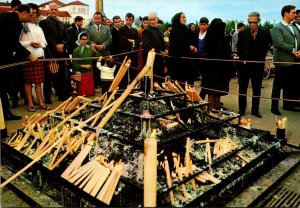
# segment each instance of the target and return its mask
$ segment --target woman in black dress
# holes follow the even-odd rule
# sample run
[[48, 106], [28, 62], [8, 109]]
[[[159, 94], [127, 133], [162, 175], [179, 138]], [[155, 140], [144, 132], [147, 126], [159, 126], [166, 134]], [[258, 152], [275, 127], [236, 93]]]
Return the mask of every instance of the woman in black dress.
[[208, 88], [207, 92], [208, 96], [208, 100], [210, 103], [210, 109], [221, 109], [220, 97], [228, 94], [229, 88], [229, 84], [230, 80], [234, 74], [233, 62], [224, 61], [220, 61], [222, 60], [227, 60], [232, 58], [231, 51], [230, 42], [229, 38], [225, 36], [225, 31], [226, 25], [220, 18], [216, 18], [212, 20], [212, 21], [207, 31], [205, 43], [205, 47], [207, 52], [207, 58], [212, 59], [222, 59], [220, 60], [207, 61], [207, 76], [204, 78], [207, 80], [202, 80], [202, 87]]
[[189, 84], [193, 84], [195, 77], [195, 70], [193, 67], [193, 63], [191, 59], [181, 58], [184, 57], [190, 57], [197, 52], [197, 48], [193, 45], [190, 31], [186, 25], [186, 18], [184, 12], [178, 12], [172, 19], [172, 29], [170, 33], [170, 44], [169, 53], [170, 57], [168, 61], [169, 69], [168, 67], [168, 72], [171, 77], [171, 79], [176, 80], [180, 82], [188, 82]]

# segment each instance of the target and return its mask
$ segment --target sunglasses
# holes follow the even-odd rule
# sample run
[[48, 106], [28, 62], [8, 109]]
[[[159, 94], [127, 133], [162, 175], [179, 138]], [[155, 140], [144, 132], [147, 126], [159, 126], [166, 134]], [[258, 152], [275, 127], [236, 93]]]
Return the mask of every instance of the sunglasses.
[[89, 40], [87, 39], [80, 39], [83, 40]]
[[257, 24], [259, 22], [255, 21], [250, 21], [247, 23], [252, 24]]

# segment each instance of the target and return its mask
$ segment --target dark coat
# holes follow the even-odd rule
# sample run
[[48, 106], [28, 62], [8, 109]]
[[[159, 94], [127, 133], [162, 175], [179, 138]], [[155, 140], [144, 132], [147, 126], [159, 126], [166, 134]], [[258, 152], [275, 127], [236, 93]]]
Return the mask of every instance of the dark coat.
[[112, 27], [111, 31], [112, 39], [112, 43], [110, 48], [110, 52], [112, 55], [117, 54], [121, 53], [120, 52], [120, 39], [119, 30], [114, 27]]
[[56, 50], [56, 45], [59, 44], [64, 44], [64, 48], [66, 51], [67, 45], [67, 37], [66, 30], [64, 24], [60, 21], [52, 17], [48, 16], [47, 19], [40, 21], [39, 25], [42, 29], [43, 31], [48, 44], [46, 49], [45, 50], [45, 55], [47, 58], [50, 57], [65, 57], [65, 55], [63, 54], [59, 54]]
[[170, 41], [169, 54], [171, 57], [168, 61], [168, 73], [170, 74], [171, 78], [172, 79], [177, 80], [181, 82], [185, 82], [187, 81], [192, 84], [193, 81], [195, 77], [195, 70], [191, 61], [191, 60], [179, 58], [182, 57], [191, 57], [192, 55], [191, 51], [190, 50], [190, 45], [192, 45], [192, 40], [190, 36], [190, 33], [188, 29], [185, 25], [175, 25], [177, 26], [172, 26], [172, 29], [170, 33]]
[[127, 52], [132, 50], [132, 45], [132, 43], [127, 40], [129, 39], [133, 39], [135, 41], [134, 46], [135, 44], [135, 48], [133, 48], [134, 49], [138, 47], [140, 40], [138, 33], [136, 29], [131, 27], [130, 29], [127, 25], [125, 25], [119, 29], [120, 41], [120, 51], [123, 52]]
[[[155, 49], [155, 52], [158, 53], [165, 51], [166, 48], [165, 43], [163, 39], [163, 35], [158, 27], [154, 27], [148, 26], [147, 28], [143, 30], [142, 34], [143, 46], [143, 51], [144, 63], [146, 63], [146, 61], [148, 53], [151, 49]], [[157, 55], [155, 58], [153, 69], [155, 75], [164, 76], [163, 64], [163, 60], [162, 57]]]
[[14, 62], [24, 60], [26, 60], [30, 54], [30, 53], [26, 48], [22, 46], [19, 40], [20, 34], [22, 30], [23, 27], [21, 22], [20, 22], [18, 14], [14, 12], [7, 12], [9, 13], [4, 13], [0, 14], [0, 25], [3, 30], [0, 34], [1, 41], [0, 60], [0, 65]]
[[[204, 87], [220, 91], [225, 91], [223, 92], [219, 92], [208, 90], [208, 95], [213, 95], [220, 96], [228, 94], [229, 88], [229, 82], [235, 71], [232, 62], [216, 61], [207, 61], [207, 80], [203, 80], [202, 87]], [[231, 59], [231, 52], [230, 39], [224, 35], [225, 23], [220, 22], [216, 24], [215, 28], [211, 28], [211, 29], [207, 31], [205, 42], [205, 48], [207, 52], [207, 58], [214, 59], [222, 59], [227, 60]]]
[[67, 33], [68, 51], [69, 54], [73, 54], [73, 50], [79, 46], [76, 43], [77, 39], [78, 41], [78, 36], [82, 31], [82, 29], [80, 28], [77, 29], [77, 25], [76, 27], [75, 23], [72, 23], [70, 27], [68, 28], [66, 32], [67, 32]]
[[238, 55], [241, 60], [253, 60], [264, 61], [271, 44], [271, 37], [269, 33], [259, 28], [254, 42], [250, 29], [242, 30], [244, 31], [239, 32], [237, 45]]
[[161, 51], [165, 51], [166, 47], [163, 38], [163, 36], [159, 28], [157, 27], [152, 27], [150, 26], [143, 30], [142, 34], [143, 44], [143, 48], [146, 53], [148, 53], [153, 47], [155, 50], [155, 52], [160, 53]]
[[170, 34], [170, 44], [169, 53], [171, 56], [180, 57], [189, 57], [191, 54], [190, 49], [190, 45], [192, 45], [192, 41], [190, 35], [190, 33], [188, 29], [185, 25], [178, 25], [180, 26], [172, 27]]

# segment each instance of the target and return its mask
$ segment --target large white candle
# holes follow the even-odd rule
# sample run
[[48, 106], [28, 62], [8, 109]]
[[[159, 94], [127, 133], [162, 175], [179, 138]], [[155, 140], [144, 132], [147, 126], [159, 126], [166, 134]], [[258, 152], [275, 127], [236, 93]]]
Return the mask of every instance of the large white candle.
[[157, 175], [157, 141], [152, 134], [149, 139], [148, 137], [144, 142], [144, 207], [155, 207], [156, 205], [156, 195]]

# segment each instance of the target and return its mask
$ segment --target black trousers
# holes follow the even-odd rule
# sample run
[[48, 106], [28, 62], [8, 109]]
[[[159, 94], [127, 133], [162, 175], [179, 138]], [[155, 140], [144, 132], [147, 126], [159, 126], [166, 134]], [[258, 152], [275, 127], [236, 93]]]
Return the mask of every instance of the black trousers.
[[24, 86], [24, 78], [22, 70], [22, 66], [17, 66], [10, 68], [10, 73], [13, 73], [9, 76], [11, 77], [9, 85], [8, 93], [11, 100], [16, 102], [20, 99], [19, 98], [18, 94], [20, 93], [20, 97], [27, 97], [23, 95], [25, 95]]
[[275, 69], [275, 75], [273, 83], [272, 94], [272, 107], [274, 108], [278, 108], [279, 98], [280, 100], [280, 95], [281, 89], [283, 92], [283, 107], [290, 107], [294, 106], [296, 102], [290, 101], [293, 100], [298, 100], [299, 98], [299, 89], [300, 91], [299, 84], [299, 67], [300, 65], [292, 65], [290, 66], [276, 66]]
[[10, 111], [10, 106], [8, 96], [9, 89], [10, 87], [9, 85], [11, 79], [12, 79], [11, 75], [14, 74], [10, 72], [11, 68], [7, 68], [9, 69], [2, 69], [2, 71], [0, 71], [0, 94], [2, 105], [3, 113], [5, 117]]
[[49, 67], [45, 67], [46, 69], [44, 85], [43, 91], [45, 100], [47, 101], [51, 100], [51, 89], [53, 86], [55, 90], [58, 97], [58, 100], [62, 101], [68, 99], [71, 93], [71, 85], [68, 71], [64, 64], [64, 62], [59, 62], [59, 69], [58, 73], [54, 74], [50, 73], [48, 69], [47, 68]]
[[262, 81], [264, 68], [264, 64], [249, 63], [245, 64], [244, 64], [240, 67], [239, 74], [239, 110], [244, 112], [246, 111], [247, 101], [247, 97], [243, 95], [247, 94], [248, 84], [249, 86], [249, 82], [251, 79], [252, 91], [252, 96], [253, 94], [252, 101], [252, 105], [251, 112], [255, 113], [259, 112], [259, 108], [261, 91]]

